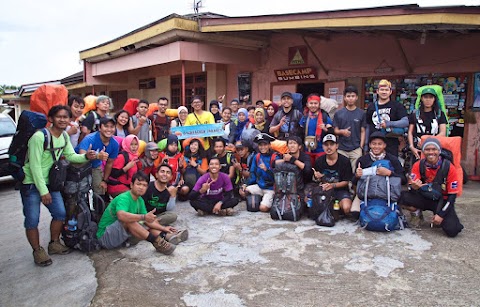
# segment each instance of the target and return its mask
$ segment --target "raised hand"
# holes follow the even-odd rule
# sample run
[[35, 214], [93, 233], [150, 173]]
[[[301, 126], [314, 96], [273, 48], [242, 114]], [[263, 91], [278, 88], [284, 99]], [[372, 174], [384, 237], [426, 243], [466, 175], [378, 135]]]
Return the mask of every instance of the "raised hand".
[[109, 156], [108, 152], [106, 152], [106, 147], [104, 146], [102, 150], [98, 153], [97, 159], [102, 160], [100, 161], [105, 161], [107, 160]]
[[156, 219], [156, 215], [154, 214], [156, 210], [156, 208], [154, 208], [154, 209], [148, 212], [145, 216], [145, 220], [146, 222], [151, 223], [155, 221]]

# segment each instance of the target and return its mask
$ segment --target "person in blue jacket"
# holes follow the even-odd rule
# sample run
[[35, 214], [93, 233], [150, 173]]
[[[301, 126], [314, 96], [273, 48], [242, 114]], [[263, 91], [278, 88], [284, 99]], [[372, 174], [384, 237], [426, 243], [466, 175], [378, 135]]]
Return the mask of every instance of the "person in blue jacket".
[[274, 179], [273, 170], [276, 160], [281, 159], [278, 155], [272, 151], [270, 143], [275, 140], [275, 138], [265, 133], [260, 133], [254, 138], [254, 142], [258, 144], [259, 153], [254, 156], [250, 169], [250, 176], [247, 182], [241, 187], [244, 191], [250, 194], [263, 196], [258, 209], [263, 212], [269, 212], [273, 203], [274, 193], [273, 187], [274, 185]]

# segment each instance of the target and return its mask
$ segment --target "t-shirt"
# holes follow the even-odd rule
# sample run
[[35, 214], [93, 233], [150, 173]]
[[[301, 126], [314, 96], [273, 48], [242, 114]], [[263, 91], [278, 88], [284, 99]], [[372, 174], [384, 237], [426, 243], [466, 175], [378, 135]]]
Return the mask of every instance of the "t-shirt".
[[[307, 132], [306, 136], [316, 136], [316, 132], [318, 121], [318, 116], [308, 119], [308, 116], [308, 115], [302, 117], [299, 124], [303, 131], [305, 131], [305, 127], [307, 123], [307, 118], [308, 122]], [[315, 153], [319, 153], [324, 152], [321, 139], [322, 140], [325, 133], [322, 129], [322, 134], [321, 136], [317, 136], [317, 140], [321, 141], [317, 141], [317, 148], [310, 152]], [[322, 119], [323, 121], [325, 117], [326, 118], [326, 122], [324, 122], [324, 126], [328, 124], [332, 125], [332, 121], [330, 117], [329, 117], [327, 113], [322, 112]]]
[[106, 228], [118, 220], [117, 212], [122, 211], [134, 214], [147, 214], [147, 213], [144, 201], [142, 197], [140, 197], [136, 200], [133, 199], [130, 190], [120, 194], [112, 200], [105, 210], [98, 225], [97, 238], [101, 238], [104, 233]]
[[[229, 171], [230, 167], [233, 163], [235, 159], [235, 158], [232, 153], [227, 152], [223, 157], [219, 157], [220, 167], [221, 165], [221, 172], [226, 174], [229, 175]], [[216, 154], [215, 156], [217, 156]]]
[[[397, 121], [407, 116], [406, 108], [400, 103], [396, 101], [390, 101], [383, 105], [378, 105], [378, 112], [382, 120], [389, 122], [390, 121]], [[382, 130], [377, 128], [380, 124], [381, 120], [379, 120], [375, 107], [375, 103], [371, 103], [368, 107], [366, 117], [367, 124], [369, 125], [369, 135], [376, 131]], [[387, 148], [387, 152], [388, 152], [394, 155], [398, 155], [398, 150], [399, 142], [398, 138], [386, 138]]]
[[[453, 164], [451, 164], [449, 170], [447, 177], [446, 183], [445, 190], [442, 191], [444, 195], [453, 194], [457, 194], [459, 191], [459, 180], [458, 175], [455, 168]], [[433, 182], [438, 171], [441, 167], [441, 166], [436, 169], [426, 167], [425, 174], [426, 183], [431, 183]], [[411, 173], [411, 177], [413, 181], [418, 180], [416, 179], [421, 179], [420, 168], [420, 161], [416, 161], [412, 167]]]
[[100, 123], [100, 119], [102, 118], [97, 112], [92, 110], [93, 111], [90, 111], [86, 118], [82, 121], [82, 126], [83, 126], [89, 129], [91, 132], [98, 131], [98, 130]]
[[366, 128], [366, 120], [365, 111], [357, 107], [355, 110], [348, 110], [347, 108], [343, 108], [337, 111], [334, 118], [333, 122], [333, 126], [339, 129], [345, 129], [350, 128], [351, 133], [350, 137], [346, 137], [342, 135], [338, 136], [338, 142], [340, 150], [348, 151], [352, 151], [360, 147], [361, 139], [361, 127]]
[[[200, 196], [209, 200], [218, 201], [222, 201], [224, 198], [224, 193], [227, 192], [232, 191], [233, 189], [232, 183], [229, 177], [225, 173], [220, 172], [218, 178], [215, 182], [211, 184], [210, 189], [205, 193]], [[208, 181], [211, 181], [210, 177], [210, 173], [205, 173], [207, 174], [202, 175], [194, 186], [193, 190], [200, 191], [202, 185]]]
[[302, 117], [301, 112], [296, 109], [292, 109], [287, 113], [284, 112], [283, 107], [275, 114], [270, 124], [270, 128], [278, 125], [282, 117], [286, 116], [286, 123], [280, 127], [278, 139], [285, 140], [287, 137], [287, 135], [292, 135], [303, 136], [303, 132], [301, 130], [299, 123]]
[[148, 211], [152, 211], [150, 210], [156, 209], [155, 214], [157, 215], [162, 213], [166, 211], [167, 205], [170, 198], [170, 194], [167, 189], [160, 191], [155, 187], [155, 182], [153, 181], [149, 183], [148, 188], [146, 192], [142, 197], [145, 203], [146, 209]]
[[[315, 162], [315, 170], [323, 174], [322, 181], [330, 183], [335, 183], [345, 181], [351, 181], [353, 175], [351, 166], [350, 162], [348, 158], [338, 153], [338, 159], [334, 165], [329, 165], [327, 162], [327, 155], [324, 155], [318, 158]], [[348, 187], [343, 187], [341, 188], [336, 188], [339, 190], [348, 190]]]
[[[114, 138], [110, 138], [108, 145], [105, 145], [102, 141], [100, 136], [100, 132], [93, 132], [95, 133], [88, 134], [81, 142], [76, 149], [77, 153], [81, 150], [88, 151], [90, 144], [92, 145], [91, 149], [97, 151], [97, 153], [101, 151], [105, 148], [105, 150], [109, 155], [108, 159], [116, 159], [118, 155], [119, 149], [119, 144]], [[91, 161], [92, 168], [98, 168], [102, 164], [101, 160], [96, 159]]]
[[422, 114], [423, 120], [420, 116], [417, 121], [417, 112], [415, 111], [410, 114], [409, 119], [409, 125], [415, 125], [413, 132], [413, 136], [420, 138], [424, 135], [436, 135], [439, 133], [441, 124], [447, 124], [447, 120], [445, 115], [442, 110], [438, 119], [434, 111], [426, 112]]
[[[151, 140], [151, 136], [150, 133], [151, 133], [150, 129], [151, 123], [150, 119], [147, 118], [147, 120], [141, 127], [137, 135], [138, 138], [143, 141], [148, 142]], [[137, 127], [139, 123], [139, 119], [138, 115], [135, 115], [130, 118], [130, 119], [132, 122], [134, 128], [136, 128]]]
[[68, 132], [72, 127], [76, 127], [77, 131], [75, 134], [71, 134], [70, 136], [70, 140], [73, 147], [74, 149], [78, 144], [78, 142], [80, 134], [81, 133], [79, 123], [75, 121], [71, 121], [69, 126], [67, 126], [66, 131]]
[[[185, 122], [185, 126], [199, 125], [202, 124], [213, 124], [216, 122], [212, 113], [208, 111], [203, 111], [201, 115], [200, 115], [193, 113], [188, 114]], [[209, 141], [204, 138], [203, 137], [204, 149], [207, 150], [211, 147], [210, 146]]]

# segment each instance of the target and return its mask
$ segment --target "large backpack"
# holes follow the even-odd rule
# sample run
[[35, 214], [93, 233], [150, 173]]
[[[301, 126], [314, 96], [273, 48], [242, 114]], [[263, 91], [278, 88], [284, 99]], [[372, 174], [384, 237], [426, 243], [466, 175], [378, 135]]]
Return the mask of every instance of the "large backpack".
[[288, 163], [283, 163], [274, 167], [274, 188], [275, 194], [271, 210], [270, 211], [271, 218], [275, 220], [284, 220], [297, 221], [301, 218], [302, 204], [300, 197], [297, 190], [297, 177], [300, 176], [300, 171], [295, 165]]
[[[364, 199], [367, 194], [369, 199], [381, 199], [385, 200], [390, 199], [390, 201], [396, 202], [399, 200], [401, 193], [401, 177], [370, 176], [366, 176], [360, 179], [357, 185], [357, 194], [360, 199]], [[393, 166], [389, 160], [384, 159], [382, 160], [377, 160], [372, 164], [372, 168], [384, 167], [392, 171], [394, 170]], [[366, 183], [368, 178], [368, 184]], [[388, 189], [386, 188], [388, 183]]]
[[23, 110], [18, 120], [16, 132], [13, 138], [8, 151], [9, 157], [9, 165], [8, 170], [11, 176], [16, 180], [22, 182], [25, 176], [23, 169], [24, 164], [27, 157], [28, 141], [36, 131], [45, 127], [47, 123], [47, 119], [45, 115], [41, 113]]
[[[65, 205], [69, 220], [62, 231], [62, 239], [66, 246], [77, 249], [84, 252], [89, 252], [101, 249], [100, 245], [96, 237], [96, 233], [98, 229], [97, 223], [100, 219], [105, 209], [105, 204], [102, 198], [95, 194], [91, 189], [92, 180], [91, 173], [91, 164], [87, 163], [79, 167], [71, 165], [68, 170], [67, 179], [64, 190]], [[70, 225], [72, 222], [75, 217], [76, 225]]]
[[[372, 176], [367, 176], [365, 188], [364, 198], [360, 205], [360, 212], [359, 221], [361, 226], [366, 229], [372, 231], [376, 231], [383, 232], [404, 229], [404, 218], [396, 202], [391, 202], [390, 189], [390, 177], [374, 175]], [[372, 177], [385, 177], [387, 194], [386, 199], [374, 198], [369, 198], [368, 191], [369, 182]]]

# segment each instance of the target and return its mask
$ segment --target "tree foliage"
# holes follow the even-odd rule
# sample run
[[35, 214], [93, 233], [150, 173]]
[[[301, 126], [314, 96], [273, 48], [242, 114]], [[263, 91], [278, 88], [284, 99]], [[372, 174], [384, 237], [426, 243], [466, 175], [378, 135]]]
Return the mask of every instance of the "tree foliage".
[[3, 84], [5, 85], [0, 85], [0, 95], [3, 95], [4, 94], [6, 90], [17, 90], [18, 88], [18, 86], [11, 85], [7, 85]]

